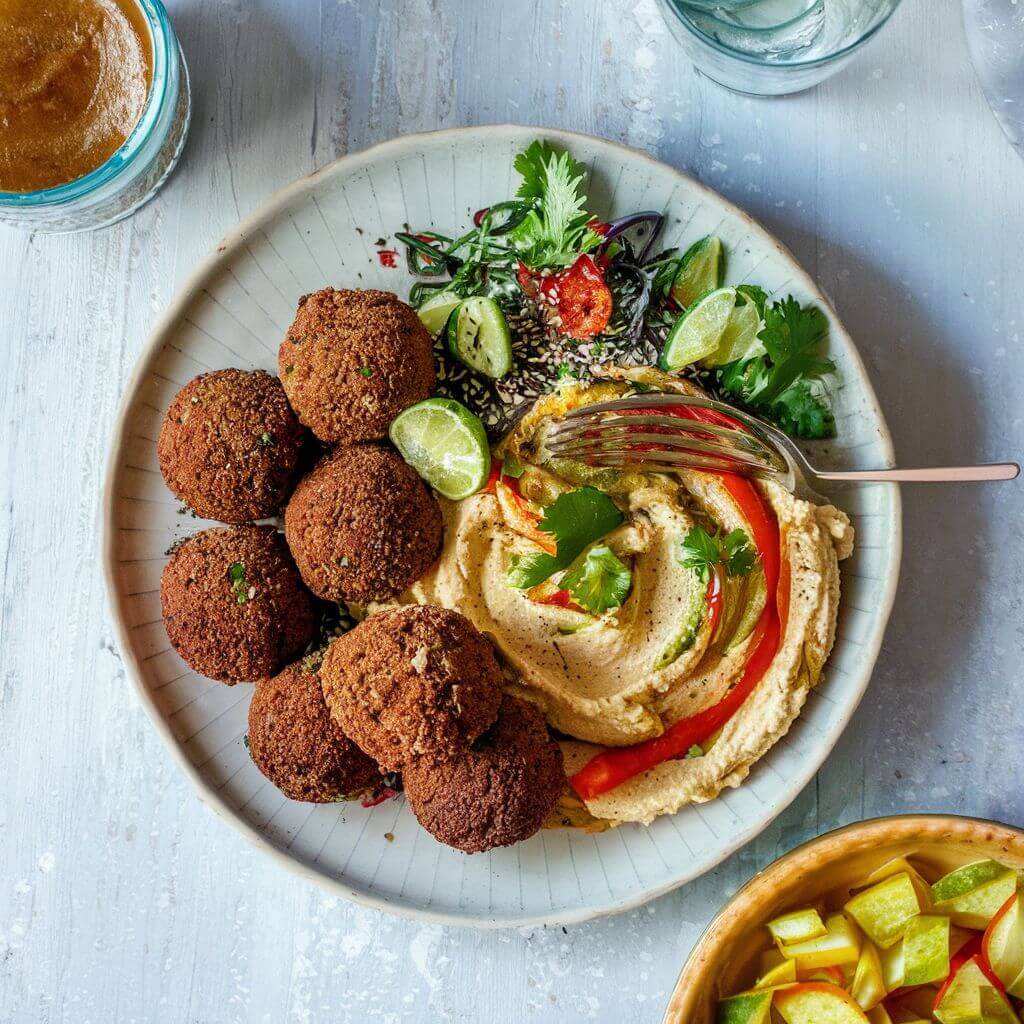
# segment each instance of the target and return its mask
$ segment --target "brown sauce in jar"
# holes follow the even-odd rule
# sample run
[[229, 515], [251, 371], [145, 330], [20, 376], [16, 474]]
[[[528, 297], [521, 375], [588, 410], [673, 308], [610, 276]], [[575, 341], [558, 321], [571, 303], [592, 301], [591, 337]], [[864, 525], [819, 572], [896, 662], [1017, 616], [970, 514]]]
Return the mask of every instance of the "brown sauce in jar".
[[72, 182], [98, 168], [122, 145], [141, 117], [152, 82], [152, 41], [142, 12], [133, 0], [0, 0], [0, 191], [30, 192]]

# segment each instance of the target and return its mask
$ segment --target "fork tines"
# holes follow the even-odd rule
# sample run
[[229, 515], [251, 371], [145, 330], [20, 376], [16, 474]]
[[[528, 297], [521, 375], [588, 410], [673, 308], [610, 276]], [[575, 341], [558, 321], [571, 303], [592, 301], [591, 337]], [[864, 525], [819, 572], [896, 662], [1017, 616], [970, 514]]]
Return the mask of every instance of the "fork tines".
[[682, 395], [640, 395], [634, 397], [589, 405], [573, 410], [551, 428], [545, 443], [546, 450], [555, 457], [569, 457], [600, 465], [646, 464], [670, 467], [755, 473], [774, 473], [784, 469], [777, 454], [754, 433], [714, 423], [661, 413], [659, 408], [671, 405], [713, 409], [712, 400]]

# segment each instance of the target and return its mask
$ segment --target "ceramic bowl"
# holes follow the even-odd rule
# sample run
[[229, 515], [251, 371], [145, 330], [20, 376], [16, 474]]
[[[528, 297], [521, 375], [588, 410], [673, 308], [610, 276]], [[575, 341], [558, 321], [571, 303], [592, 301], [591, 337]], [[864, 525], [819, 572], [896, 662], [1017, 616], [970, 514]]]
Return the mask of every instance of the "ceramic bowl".
[[990, 858], [1018, 869], [1024, 868], [1024, 830], [991, 821], [956, 816], [910, 815], [875, 819], [846, 826], [802, 845], [771, 864], [747, 883], [715, 918], [693, 950], [679, 978], [664, 1018], [666, 1024], [714, 1024], [717, 999], [740, 991], [749, 980], [751, 958], [764, 948], [762, 925], [784, 911], [811, 903], [827, 892], [847, 885], [894, 857], [913, 854], [950, 870], [956, 861]]

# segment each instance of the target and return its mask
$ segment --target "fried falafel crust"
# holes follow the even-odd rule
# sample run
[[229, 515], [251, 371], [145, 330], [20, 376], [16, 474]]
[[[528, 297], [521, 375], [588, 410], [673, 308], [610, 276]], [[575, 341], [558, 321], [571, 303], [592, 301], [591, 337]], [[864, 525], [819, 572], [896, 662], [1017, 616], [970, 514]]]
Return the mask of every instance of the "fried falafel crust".
[[263, 774], [289, 799], [315, 803], [333, 802], [358, 795], [380, 785], [382, 777], [377, 765], [349, 740], [332, 719], [324, 701], [313, 657], [293, 662], [273, 677], [257, 682], [248, 711], [248, 744], [252, 760]]
[[375, 290], [338, 290], [326, 288], [300, 298], [296, 317], [279, 349], [279, 372], [285, 391], [300, 420], [321, 440], [330, 443], [351, 443], [385, 438], [392, 420], [407, 407], [430, 396], [437, 384], [431, 338], [414, 310], [392, 293]]
[[275, 515], [289, 498], [307, 433], [291, 409], [279, 380], [262, 370], [250, 371], [231, 368], [199, 375], [181, 389], [170, 404], [161, 427], [156, 449], [165, 485], [200, 517], [236, 524]]
[[566, 785], [560, 748], [550, 736], [541, 710], [512, 696], [504, 696], [496, 723], [469, 749], [450, 761], [436, 762], [420, 759], [410, 764], [403, 775], [406, 796], [419, 823], [439, 841], [469, 854], [524, 841], [539, 830]]
[[377, 613], [329, 645], [320, 672], [324, 698], [333, 719], [356, 744], [387, 771], [400, 770], [420, 758], [456, 758], [495, 721], [502, 694], [502, 674], [489, 641], [461, 614], [439, 607], [414, 605], [391, 609]]
[[285, 512], [285, 535], [304, 582], [315, 594], [327, 600], [364, 603], [389, 600], [405, 590], [428, 570], [440, 553], [443, 537], [443, 518], [438, 502], [417, 474], [395, 452], [378, 444], [340, 448], [324, 458], [297, 486]]
[[209, 529], [193, 535], [174, 548], [161, 576], [160, 600], [165, 627], [172, 646], [192, 669], [207, 677], [228, 683], [268, 677], [303, 649], [314, 634], [313, 606], [280, 534], [271, 526], [239, 526]]

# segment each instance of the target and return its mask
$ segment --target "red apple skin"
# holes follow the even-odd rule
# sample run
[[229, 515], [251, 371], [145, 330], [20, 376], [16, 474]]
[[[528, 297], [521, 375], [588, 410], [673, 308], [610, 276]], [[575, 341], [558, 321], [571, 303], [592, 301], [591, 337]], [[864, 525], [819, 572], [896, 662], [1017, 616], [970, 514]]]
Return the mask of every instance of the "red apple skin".
[[990, 963], [989, 950], [992, 937], [997, 924], [1012, 908], [1019, 896], [1015, 892], [1002, 906], [993, 917], [982, 938], [982, 949], [986, 962]]
[[[979, 951], [957, 965], [956, 970], [952, 971], [937, 993], [933, 1009], [938, 1009], [946, 993], [959, 971], [969, 963], [973, 961], [992, 984], [1002, 995], [1006, 996], [1006, 989], [1000, 979], [996, 976], [983, 952]], [[969, 943], [964, 949], [977, 944], [980, 949], [980, 938]]]

